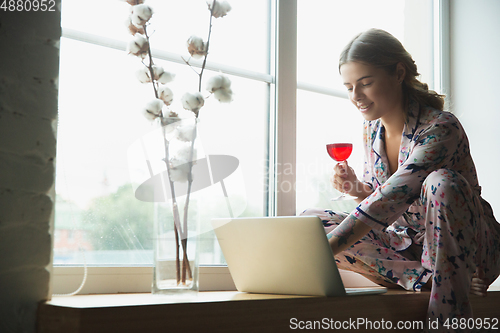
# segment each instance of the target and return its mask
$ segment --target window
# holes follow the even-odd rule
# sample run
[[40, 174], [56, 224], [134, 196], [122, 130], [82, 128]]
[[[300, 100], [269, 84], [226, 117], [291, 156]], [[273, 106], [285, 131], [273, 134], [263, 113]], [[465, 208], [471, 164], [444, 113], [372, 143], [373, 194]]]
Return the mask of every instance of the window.
[[[134, 190], [143, 179], [146, 162], [133, 149], [138, 140], [153, 129], [139, 111], [154, 96], [150, 85], [140, 83], [135, 77], [135, 71], [142, 66], [138, 59], [126, 54], [125, 46], [130, 37], [124, 23], [128, 15], [129, 4], [119, 1], [73, 1], [63, 1], [62, 8], [63, 37], [61, 43], [58, 143], [56, 225], [57, 233], [54, 260], [54, 265], [83, 264], [84, 258], [75, 246], [71, 247], [61, 241], [61, 234], [85, 235], [85, 260], [90, 265], [152, 265], [152, 238], [153, 204], [134, 199]], [[200, 114], [199, 138], [205, 154], [224, 154], [238, 157], [240, 164], [239, 169], [225, 181], [234, 213], [243, 216], [259, 216], [267, 214], [268, 142], [271, 82], [270, 67], [270, 0], [248, 1], [235, 1], [230, 15], [213, 22], [210, 53], [205, 79], [221, 70], [229, 74], [235, 95], [234, 101], [229, 104], [221, 104], [209, 99]], [[176, 74], [175, 81], [171, 86], [178, 101], [183, 93], [197, 88], [198, 76], [182, 62], [181, 55], [187, 59], [186, 41], [192, 33], [205, 38], [208, 32], [209, 14], [205, 1], [181, 1], [148, 0], [155, 11], [149, 30], [155, 63]], [[198, 192], [198, 208], [208, 218], [203, 236], [209, 239], [201, 257], [202, 264], [222, 264], [223, 260], [209, 225], [209, 217], [227, 214], [220, 186]], [[221, 198], [222, 205], [208, 198]]]
[[296, 195], [298, 213], [309, 207], [321, 207], [350, 212], [355, 206], [354, 201], [343, 201], [331, 202], [331, 198], [337, 196], [329, 181], [334, 163], [327, 154], [325, 144], [337, 141], [353, 142], [353, 152], [348, 162], [360, 178], [362, 172], [363, 160], [361, 128], [363, 119], [347, 98], [347, 92], [342, 83], [338, 70], [338, 58], [344, 46], [356, 35], [370, 28], [379, 28], [388, 31], [400, 40], [413, 57], [422, 76], [422, 80], [433, 87], [433, 10], [433, 1], [404, 1], [396, 0], [374, 1], [364, 0], [331, 2], [316, 0], [308, 1], [298, 0], [298, 37], [297, 48], [298, 52], [297, 131], [297, 176]]
[[[350, 106], [338, 76], [337, 61], [340, 50], [355, 34], [374, 26], [388, 30], [402, 40], [416, 60], [425, 79], [432, 87], [433, 67], [432, 32], [432, 1], [351, 1], [289, 0], [285, 1], [263, 0], [249, 1], [233, 0], [231, 14], [214, 24], [207, 77], [220, 70], [230, 75], [235, 96], [232, 104], [206, 103], [201, 113], [200, 138], [205, 154], [225, 154], [237, 157], [240, 163], [238, 171], [226, 185], [239, 216], [253, 216], [293, 214], [311, 206], [330, 207], [328, 180], [332, 162], [328, 159], [324, 145], [336, 135], [359, 145], [360, 138], [353, 129], [361, 127], [360, 118]], [[126, 55], [125, 46], [129, 37], [124, 24], [129, 6], [119, 1], [81, 0], [62, 0], [63, 37], [61, 43], [57, 176], [56, 181], [56, 232], [54, 262], [56, 272], [64, 265], [77, 266], [85, 262], [91, 266], [104, 266], [109, 276], [109, 266], [119, 266], [118, 277], [130, 273], [129, 267], [140, 266], [134, 274], [151, 274], [146, 267], [152, 265], [152, 224], [153, 204], [134, 199], [134, 190], [145, 174], [144, 166], [137, 162], [133, 149], [138, 139], [150, 132], [151, 127], [139, 111], [152, 96], [150, 87], [137, 82], [134, 72], [140, 65], [137, 59]], [[197, 78], [179, 57], [186, 55], [185, 42], [192, 33], [205, 38], [209, 24], [205, 1], [147, 0], [154, 9], [152, 45], [155, 62], [176, 74], [174, 93], [177, 97], [194, 86]], [[208, 241], [201, 258], [202, 264], [216, 265], [224, 262], [213, 233], [207, 228], [204, 234]], [[227, 214], [224, 208], [214, 209], [211, 203], [199, 208], [206, 216]], [[356, 148], [348, 162], [359, 170], [362, 158]], [[220, 189], [213, 187], [204, 192], [205, 198], [221, 196]], [[62, 242], [71, 231], [79, 247]], [[82, 277], [74, 268], [66, 276]], [[295, 51], [297, 55], [297, 78], [295, 74]], [[75, 290], [77, 283], [67, 289], [60, 292]], [[349, 204], [338, 209], [350, 210]], [[146, 278], [146, 289], [152, 278]], [[288, 42], [275, 43], [280, 38]]]

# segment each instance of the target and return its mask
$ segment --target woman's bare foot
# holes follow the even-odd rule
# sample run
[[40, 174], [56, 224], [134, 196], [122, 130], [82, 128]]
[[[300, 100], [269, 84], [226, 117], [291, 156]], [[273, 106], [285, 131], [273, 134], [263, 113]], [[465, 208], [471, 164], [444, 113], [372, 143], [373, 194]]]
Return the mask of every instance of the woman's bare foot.
[[487, 295], [487, 291], [490, 283], [489, 279], [484, 278], [484, 272], [482, 268], [478, 268], [472, 279], [471, 284], [470, 293], [479, 296], [486, 297]]
[[361, 274], [361, 275], [365, 277], [369, 280], [377, 284], [387, 288], [390, 289], [404, 289], [402, 286], [384, 281], [384, 280], [369, 275]]

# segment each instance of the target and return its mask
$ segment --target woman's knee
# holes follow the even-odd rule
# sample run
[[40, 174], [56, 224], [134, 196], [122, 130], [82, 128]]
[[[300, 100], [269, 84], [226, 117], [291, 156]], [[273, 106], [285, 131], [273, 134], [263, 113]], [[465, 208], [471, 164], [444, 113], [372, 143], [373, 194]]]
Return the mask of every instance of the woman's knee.
[[300, 213], [300, 216], [316, 216], [320, 218], [323, 222], [325, 226], [329, 226], [333, 224], [338, 224], [342, 222], [346, 217], [349, 213], [333, 211], [328, 209], [309, 208]]
[[307, 208], [298, 215], [303, 216], [321, 216], [325, 215], [325, 211], [324, 209], [312, 208]]
[[429, 199], [438, 198], [439, 202], [443, 202], [452, 198], [456, 199], [458, 195], [465, 200], [472, 200], [472, 193], [471, 188], [467, 180], [458, 172], [448, 169], [439, 169], [430, 173], [423, 182], [421, 194], [421, 200], [424, 205]]

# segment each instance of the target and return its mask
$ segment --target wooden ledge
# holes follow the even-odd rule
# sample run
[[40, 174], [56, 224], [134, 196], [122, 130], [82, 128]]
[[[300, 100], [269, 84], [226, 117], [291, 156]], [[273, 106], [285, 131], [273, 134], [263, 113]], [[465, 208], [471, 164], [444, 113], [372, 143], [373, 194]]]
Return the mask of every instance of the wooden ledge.
[[[424, 321], [430, 292], [413, 293], [400, 290], [391, 290], [384, 294], [337, 297], [317, 297], [251, 294], [235, 292], [203, 292], [182, 299], [174, 296], [156, 296], [149, 294], [85, 295], [68, 297], [55, 297], [51, 300], [40, 304], [38, 311], [38, 319], [37, 328], [39, 333], [56, 332], [72, 333], [89, 332], [218, 332], [289, 332], [293, 323], [320, 321], [356, 321], [360, 318], [366, 321], [391, 321], [394, 326], [399, 321]], [[500, 291], [490, 291], [487, 298], [471, 296], [475, 318], [499, 318]], [[407, 330], [405, 332], [416, 332], [420, 330]], [[367, 331], [357, 328], [358, 332]]]

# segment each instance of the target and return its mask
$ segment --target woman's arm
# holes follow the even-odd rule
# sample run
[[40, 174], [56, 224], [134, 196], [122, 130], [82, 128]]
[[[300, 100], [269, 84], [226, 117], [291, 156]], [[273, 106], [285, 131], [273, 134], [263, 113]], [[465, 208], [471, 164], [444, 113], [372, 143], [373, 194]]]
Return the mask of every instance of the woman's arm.
[[329, 239], [329, 243], [332, 249], [333, 254], [336, 255], [341, 252], [348, 248], [368, 233], [372, 228], [352, 215], [349, 215], [343, 222], [329, 234], [333, 236]]
[[362, 182], [358, 182], [356, 186], [360, 188], [356, 191], [348, 194], [357, 197], [353, 200], [358, 204], [371, 194], [373, 193], [373, 191], [370, 186]]

